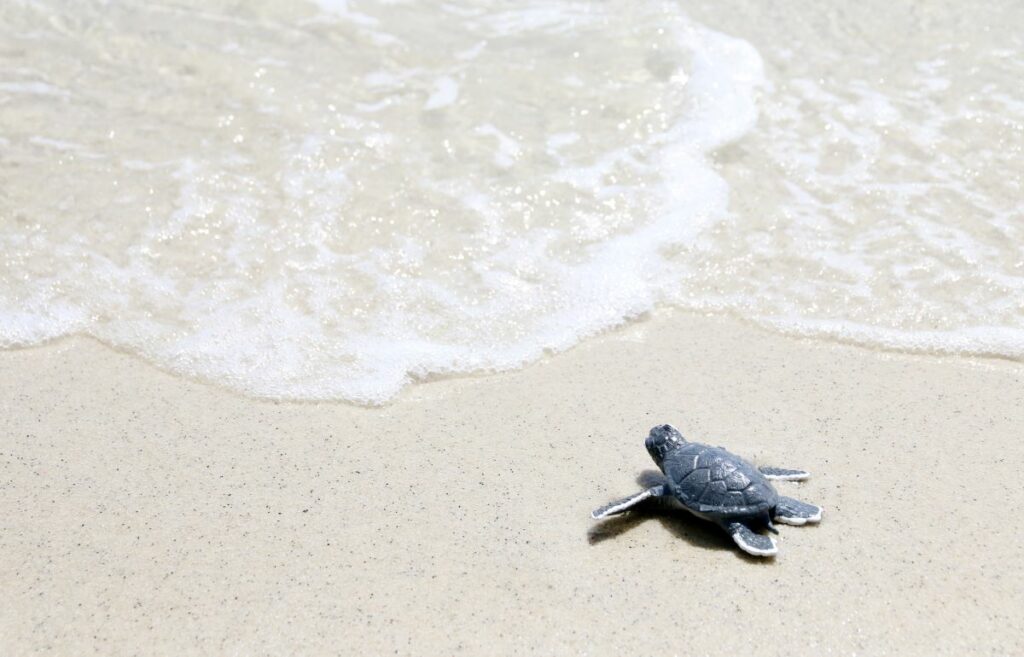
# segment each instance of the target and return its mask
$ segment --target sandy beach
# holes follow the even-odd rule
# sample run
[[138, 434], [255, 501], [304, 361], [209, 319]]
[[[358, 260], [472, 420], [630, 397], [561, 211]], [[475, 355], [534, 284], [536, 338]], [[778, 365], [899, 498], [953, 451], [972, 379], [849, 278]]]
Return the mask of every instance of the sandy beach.
[[[1015, 363], [896, 354], [776, 336], [731, 319], [662, 313], [518, 372], [426, 382], [385, 407], [257, 401], [162, 373], [144, 362], [82, 338], [0, 355], [2, 462], [0, 557], [0, 644], [5, 655], [174, 655], [455, 654], [620, 655], [624, 654], [1009, 655], [1024, 652], [1024, 555], [1014, 511], [1024, 505], [1019, 479], [1024, 396], [1020, 366]], [[762, 464], [804, 467], [814, 474], [808, 482], [778, 487], [826, 508], [818, 527], [781, 527], [779, 557], [762, 561], [741, 555], [719, 529], [657, 503], [616, 521], [592, 522], [590, 509], [633, 490], [654, 469], [641, 444], [649, 426], [672, 421], [690, 438], [721, 444]]]
[[[0, 657], [378, 655], [956, 657], [1024, 655], [1024, 271], [1021, 191], [1024, 187], [1024, 6], [1020, 2], [808, 3], [521, 0], [232, 0], [76, 3], [37, 0], [0, 5]], [[779, 492], [824, 507], [820, 526], [781, 527], [775, 559], [749, 557], [719, 528], [658, 500], [601, 523], [591, 510], [653, 484], [658, 472], [643, 446], [650, 427], [666, 423], [764, 465], [810, 470], [807, 482], [778, 482]]]

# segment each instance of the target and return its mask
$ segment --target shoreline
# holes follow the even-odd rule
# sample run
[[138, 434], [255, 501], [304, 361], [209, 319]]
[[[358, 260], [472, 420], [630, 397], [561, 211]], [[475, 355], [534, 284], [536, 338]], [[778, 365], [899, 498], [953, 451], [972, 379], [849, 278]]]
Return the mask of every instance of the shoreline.
[[[993, 505], [1020, 507], [1024, 493], [1012, 485], [1024, 456], [1018, 433], [1024, 424], [1024, 368], [1015, 362], [893, 353], [777, 335], [729, 318], [660, 312], [517, 371], [416, 383], [382, 408], [341, 403], [260, 401], [159, 371], [143, 361], [83, 338], [0, 354], [5, 434], [0, 577], [11, 584], [0, 614], [0, 644], [8, 654], [201, 654], [451, 653], [630, 654], [748, 651], [771, 655], [806, 651], [867, 654], [1008, 654], [1023, 651], [1024, 555], [1012, 523], [992, 521]], [[650, 425], [674, 422], [688, 438], [722, 445], [761, 464], [807, 468], [813, 478], [777, 489], [826, 508], [820, 527], [780, 527], [779, 557], [764, 563], [749, 560], [715, 527], [656, 505], [618, 520], [593, 523], [589, 510], [638, 488], [637, 479], [654, 468], [642, 446]]]
[[1014, 356], [996, 352], [976, 352], [969, 349], [941, 350], [932, 345], [914, 346], [910, 344], [873, 342], [866, 339], [829, 333], [811, 333], [774, 324], [765, 320], [744, 317], [729, 311], [699, 311], [666, 305], [625, 318], [619, 323], [581, 337], [579, 341], [563, 349], [549, 350], [541, 357], [509, 368], [446, 372], [433, 372], [423, 375], [412, 375], [393, 397], [381, 402], [369, 402], [343, 398], [297, 398], [262, 396], [235, 388], [210, 378], [172, 369], [151, 360], [146, 356], [107, 342], [91, 334], [74, 334], [57, 336], [39, 343], [0, 347], [0, 355], [71, 348], [83, 344], [131, 359], [166, 376], [196, 385], [209, 387], [211, 391], [261, 403], [302, 405], [335, 404], [369, 410], [378, 410], [401, 402], [412, 394], [414, 399], [419, 387], [507, 375], [537, 366], [581, 348], [591, 341], [629, 339], [624, 336], [634, 330], [642, 332], [645, 325], [675, 317], [692, 318], [735, 325], [770, 338], [835, 347], [863, 350], [883, 356], [916, 357], [975, 367], [1000, 366], [1019, 367], [1024, 371], [1024, 362]]

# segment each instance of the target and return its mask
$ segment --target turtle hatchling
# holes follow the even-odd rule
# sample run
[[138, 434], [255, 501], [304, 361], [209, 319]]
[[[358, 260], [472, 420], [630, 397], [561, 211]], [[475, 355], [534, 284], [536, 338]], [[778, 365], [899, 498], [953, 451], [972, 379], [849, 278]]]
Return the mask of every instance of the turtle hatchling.
[[802, 525], [819, 522], [823, 513], [820, 507], [778, 494], [769, 480], [801, 481], [809, 477], [806, 471], [771, 467], [757, 467], [724, 449], [686, 440], [673, 426], [666, 424], [652, 428], [645, 442], [647, 450], [666, 478], [666, 482], [604, 506], [592, 512], [593, 519], [601, 519], [624, 512], [644, 500], [654, 497], [676, 498], [690, 513], [719, 525], [729, 534], [740, 549], [754, 556], [769, 557], [777, 554], [777, 546], [772, 538], [755, 532], [753, 528], [765, 528], [777, 534], [772, 521], [792, 525]]

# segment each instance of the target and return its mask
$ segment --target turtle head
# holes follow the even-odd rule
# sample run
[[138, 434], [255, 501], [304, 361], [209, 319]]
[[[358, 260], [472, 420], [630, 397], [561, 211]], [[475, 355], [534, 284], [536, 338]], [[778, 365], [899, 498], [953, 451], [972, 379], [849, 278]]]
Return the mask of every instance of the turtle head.
[[668, 424], [656, 426], [652, 428], [645, 442], [646, 448], [654, 461], [660, 469], [666, 455], [671, 451], [681, 446], [686, 444], [686, 441], [677, 429]]

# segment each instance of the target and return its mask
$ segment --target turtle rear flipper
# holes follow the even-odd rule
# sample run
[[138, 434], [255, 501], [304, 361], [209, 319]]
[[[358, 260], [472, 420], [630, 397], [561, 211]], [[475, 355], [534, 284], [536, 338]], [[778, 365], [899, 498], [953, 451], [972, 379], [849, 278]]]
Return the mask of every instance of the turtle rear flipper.
[[777, 546], [771, 537], [758, 534], [742, 523], [733, 521], [722, 522], [722, 527], [731, 535], [734, 541], [741, 550], [754, 556], [765, 557], [774, 556], [777, 552]]
[[801, 470], [765, 466], [757, 468], [767, 479], [776, 480], [801, 481], [808, 479], [810, 475], [807, 471]]
[[794, 525], [798, 526], [810, 523], [816, 523], [820, 522], [822, 514], [822, 508], [815, 505], [807, 503], [788, 497], [780, 496], [777, 503], [774, 514], [774, 520], [783, 524]]
[[622, 513], [639, 503], [649, 498], [661, 496], [665, 495], [665, 485], [658, 485], [650, 488], [633, 495], [610, 503], [595, 510], [591, 514], [593, 519], [601, 519], [613, 515]]

